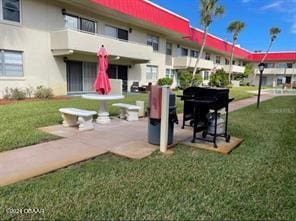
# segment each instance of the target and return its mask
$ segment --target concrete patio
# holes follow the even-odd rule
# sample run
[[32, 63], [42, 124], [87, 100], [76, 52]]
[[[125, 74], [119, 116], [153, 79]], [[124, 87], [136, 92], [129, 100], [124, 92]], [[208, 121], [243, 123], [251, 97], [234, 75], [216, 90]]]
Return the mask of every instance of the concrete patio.
[[[109, 153], [132, 159], [143, 159], [159, 149], [159, 146], [147, 144], [147, 119], [141, 119], [135, 122], [128, 122], [117, 119], [113, 119], [111, 123], [106, 125], [96, 125], [95, 130], [86, 132], [79, 132], [77, 128], [64, 128], [61, 124], [40, 129], [44, 131], [62, 137], [62, 139], [17, 149], [10, 151], [0, 153], [0, 186], [4, 186], [53, 171], [70, 165], [76, 163], [90, 159], [104, 154]], [[186, 140], [193, 135], [190, 128], [182, 130], [180, 125], [175, 126], [174, 143], [178, 143]], [[255, 97], [231, 103], [230, 108], [230, 112], [246, 106], [256, 103], [256, 97]], [[261, 100], [268, 100], [274, 96], [268, 95], [263, 95]]]

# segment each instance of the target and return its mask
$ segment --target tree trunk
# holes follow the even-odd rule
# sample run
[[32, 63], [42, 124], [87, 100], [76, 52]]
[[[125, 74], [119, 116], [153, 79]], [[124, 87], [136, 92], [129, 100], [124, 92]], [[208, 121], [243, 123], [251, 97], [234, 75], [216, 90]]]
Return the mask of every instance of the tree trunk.
[[265, 54], [261, 61], [261, 63], [265, 63], [264, 62], [272, 46], [273, 42], [273, 40], [271, 40], [269, 45], [268, 49]]
[[[260, 63], [264, 63], [265, 60], [268, 54], [271, 49], [273, 42], [273, 40], [271, 40], [268, 48], [265, 54]], [[254, 83], [256, 80], [256, 71], [254, 74]]]
[[231, 83], [231, 78], [232, 80], [231, 76], [232, 74], [233, 62], [234, 53], [235, 45], [236, 41], [234, 39], [233, 42], [231, 54], [230, 60], [229, 71], [229, 83]]
[[198, 69], [198, 66], [200, 61], [202, 57], [203, 52], [205, 47], [207, 34], [208, 30], [207, 26], [204, 30], [204, 32], [202, 42], [202, 46], [201, 48], [197, 59], [196, 62], [193, 73], [193, 77], [194, 77]]

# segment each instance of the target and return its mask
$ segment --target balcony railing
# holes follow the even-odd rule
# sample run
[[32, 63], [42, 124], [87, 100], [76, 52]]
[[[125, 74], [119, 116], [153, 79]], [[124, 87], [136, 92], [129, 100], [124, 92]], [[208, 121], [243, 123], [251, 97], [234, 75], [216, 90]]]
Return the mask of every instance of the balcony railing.
[[[187, 56], [177, 56], [179, 57], [174, 57], [174, 63], [173, 61], [174, 67], [175, 69], [179, 69], [194, 68], [197, 60], [197, 58], [195, 58]], [[214, 68], [214, 64], [213, 61], [210, 60], [200, 59], [199, 63], [198, 68], [203, 69], [205, 69], [210, 70]]]
[[[291, 75], [296, 74], [296, 67], [294, 68], [265, 68], [263, 74], [268, 74], [275, 75], [279, 74], [280, 75], [286, 75], [284, 74]], [[254, 69], [255, 73], [259, 74], [260, 73], [258, 68]]]
[[[232, 65], [232, 73], [244, 73], [245, 69], [245, 67], [244, 66]], [[230, 65], [224, 65], [224, 69], [225, 71], [229, 71], [230, 67]]]
[[51, 34], [51, 48], [55, 55], [64, 55], [74, 53], [86, 53], [97, 54], [98, 49], [101, 45], [105, 46], [107, 50], [109, 55], [122, 57], [125, 58], [133, 59], [135, 63], [144, 63], [150, 61], [153, 55], [153, 51], [152, 47], [147, 45], [129, 41], [122, 40], [108, 36], [102, 35], [93, 34], [69, 29], [62, 29], [64, 30], [53, 31]]

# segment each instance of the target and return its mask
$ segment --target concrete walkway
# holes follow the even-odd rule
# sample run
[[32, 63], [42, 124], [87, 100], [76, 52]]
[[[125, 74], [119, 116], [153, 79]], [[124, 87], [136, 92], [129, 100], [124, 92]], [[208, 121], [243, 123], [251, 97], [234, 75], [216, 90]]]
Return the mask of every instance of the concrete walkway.
[[[234, 102], [230, 103], [229, 110], [230, 112], [233, 111], [243, 108], [250, 105], [258, 103], [257, 102], [257, 96], [255, 96], [253, 97], [237, 101], [232, 101]], [[274, 94], [271, 94], [266, 93], [261, 95], [260, 100], [261, 102], [264, 101], [271, 99], [276, 96], [272, 95]]]
[[[42, 128], [45, 132], [57, 135], [64, 138], [58, 140], [17, 149], [15, 150], [0, 153], [0, 186], [4, 186], [56, 170], [78, 162], [84, 161], [110, 152], [117, 155], [133, 159], [141, 159], [150, 155], [160, 148], [147, 143], [147, 119], [142, 119], [136, 122], [130, 122], [114, 119], [109, 125], [96, 125], [95, 130], [88, 132], [80, 132], [75, 128], [65, 128], [60, 125]], [[183, 141], [192, 136], [192, 129], [181, 130], [181, 125], [175, 126], [175, 143]], [[256, 97], [234, 102], [229, 106], [231, 111], [256, 103]], [[262, 95], [262, 101], [273, 98], [269, 95]]]

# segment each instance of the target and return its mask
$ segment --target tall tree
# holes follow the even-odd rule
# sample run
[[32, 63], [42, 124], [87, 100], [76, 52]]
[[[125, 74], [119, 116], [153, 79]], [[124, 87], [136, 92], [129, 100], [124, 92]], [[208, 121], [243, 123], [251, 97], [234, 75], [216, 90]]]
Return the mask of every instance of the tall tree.
[[239, 34], [244, 28], [245, 27], [245, 23], [240, 21], [234, 21], [230, 23], [227, 29], [227, 31], [233, 34], [233, 41], [231, 53], [229, 69], [229, 82], [231, 81], [232, 77], [233, 62], [234, 52], [235, 46], [237, 42]]
[[264, 62], [267, 56], [271, 49], [273, 43], [277, 37], [277, 36], [281, 31], [282, 30], [277, 27], [272, 27], [272, 29], [271, 27], [269, 31], [270, 33], [270, 43], [268, 48], [264, 56], [261, 61], [261, 63], [265, 63]]
[[218, 17], [223, 15], [224, 13], [224, 7], [220, 5], [218, 5], [218, 0], [200, 0], [200, 24], [201, 24], [203, 28], [203, 32], [202, 45], [197, 59], [196, 62], [193, 73], [193, 77], [195, 75], [199, 67], [199, 63], [201, 58], [206, 44], [206, 40], [208, 32], [209, 27], [215, 17]]

